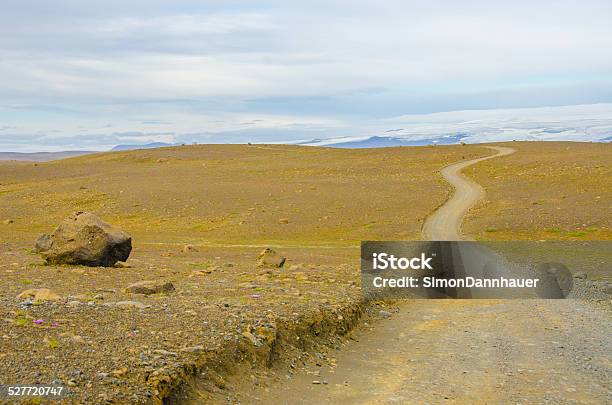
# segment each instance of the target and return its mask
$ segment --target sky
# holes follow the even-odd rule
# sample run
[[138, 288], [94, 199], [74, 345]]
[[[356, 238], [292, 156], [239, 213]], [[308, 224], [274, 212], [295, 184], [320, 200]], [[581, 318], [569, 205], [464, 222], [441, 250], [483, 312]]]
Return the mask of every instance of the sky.
[[106, 150], [118, 144], [173, 143], [301, 142], [313, 139], [342, 139], [388, 134], [391, 129], [395, 135], [415, 139], [467, 131], [470, 141], [521, 139], [599, 140], [612, 134], [612, 1], [552, 1], [411, 1], [317, 0], [303, 1], [241, 0], [188, 1], [130, 0], [95, 2], [76, 0], [2, 0], [0, 7], [0, 151]]

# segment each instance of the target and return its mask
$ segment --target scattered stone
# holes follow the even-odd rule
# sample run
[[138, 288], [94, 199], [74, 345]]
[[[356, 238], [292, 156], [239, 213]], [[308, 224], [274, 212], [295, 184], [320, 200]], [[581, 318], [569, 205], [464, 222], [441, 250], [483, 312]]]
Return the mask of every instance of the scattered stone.
[[142, 309], [148, 308], [151, 306], [137, 301], [120, 301], [118, 302], [105, 304], [106, 306], [127, 307], [132, 307]]
[[112, 266], [118, 261], [127, 261], [132, 249], [131, 237], [125, 232], [112, 226], [93, 214], [84, 212], [78, 212], [71, 215], [60, 224], [48, 239], [43, 234], [37, 241], [36, 248], [47, 248], [40, 252], [47, 264], [77, 264], [89, 266], [103, 266], [108, 267]]
[[380, 316], [386, 319], [391, 317], [392, 314], [389, 312], [384, 310], [380, 310], [379, 312]]
[[71, 341], [74, 343], [79, 344], [84, 344], [85, 342], [83, 338], [79, 335], [75, 335], [71, 337]]
[[43, 252], [48, 250], [51, 249], [52, 244], [53, 242], [50, 235], [46, 234], [41, 234], [37, 239], [35, 243], [34, 251], [37, 253]]
[[585, 272], [579, 271], [581, 272], [576, 272], [573, 276], [573, 278], [578, 279], [587, 279], [587, 274]]
[[160, 280], [153, 280], [151, 281], [143, 281], [132, 284], [128, 286], [124, 291], [128, 293], [149, 295], [153, 294], [162, 293], [166, 293], [176, 290], [171, 282]]
[[246, 338], [256, 347], [261, 347], [263, 344], [257, 337], [250, 332], [249, 331], [245, 331], [241, 334]]
[[119, 377], [124, 375], [127, 374], [128, 370], [128, 368], [126, 367], [122, 367], [122, 368], [114, 370], [110, 373], [114, 376]]
[[22, 292], [16, 297], [22, 299], [28, 299], [26, 298], [32, 299], [35, 301], [56, 301], [62, 298], [59, 295], [53, 292], [52, 290], [44, 288], [39, 289], [29, 289]]
[[182, 250], [183, 253], [198, 252], [198, 251], [193, 245], [189, 244], [188, 244], [184, 246]]
[[161, 349], [154, 350], [154, 353], [157, 354], [164, 356], [169, 356], [176, 357], [179, 355], [176, 353]]
[[259, 254], [258, 259], [258, 267], [263, 267], [282, 268], [287, 258], [281, 256], [275, 251], [270, 248], [266, 248]]
[[206, 351], [207, 350], [203, 347], [205, 346], [194, 346], [192, 347], [187, 347], [180, 350], [183, 352], [191, 353], [195, 354], [199, 354]]
[[33, 306], [33, 300], [30, 298], [27, 299], [19, 304], [21, 309], [27, 309]]

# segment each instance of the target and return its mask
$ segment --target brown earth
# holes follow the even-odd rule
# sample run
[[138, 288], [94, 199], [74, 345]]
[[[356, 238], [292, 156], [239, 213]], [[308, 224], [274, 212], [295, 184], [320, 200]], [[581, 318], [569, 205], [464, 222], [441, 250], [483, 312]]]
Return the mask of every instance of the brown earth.
[[129, 232], [137, 243], [258, 244], [356, 246], [362, 238], [418, 239], [423, 219], [448, 196], [449, 190], [445, 182], [434, 174], [442, 167], [454, 161], [486, 155], [488, 150], [474, 146], [451, 146], [362, 150], [344, 150], [280, 145], [274, 146], [210, 145], [98, 154], [46, 163], [0, 163], [0, 220], [9, 219], [14, 221], [10, 226], [0, 223], [2, 240], [18, 241], [26, 246], [40, 233], [48, 232], [73, 211], [89, 211]]
[[[100, 154], [47, 163], [0, 162], [0, 271], [3, 281], [0, 298], [3, 327], [0, 338], [0, 383], [49, 383], [56, 380], [71, 389], [74, 402], [147, 402], [165, 396], [179, 382], [204, 370], [203, 380], [212, 383], [193, 391], [223, 399], [228, 384], [221, 369], [207, 367], [214, 359], [229, 355], [244, 376], [252, 363], [268, 364], [282, 353], [276, 345], [289, 346], [286, 352], [301, 356], [300, 351], [326, 335], [333, 346], [335, 335], [346, 332], [360, 315], [359, 260], [358, 241], [368, 239], [419, 239], [423, 219], [445, 201], [451, 190], [437, 172], [452, 162], [484, 156], [491, 152], [476, 146], [454, 146], [360, 150], [346, 150], [285, 146], [212, 145]], [[48, 232], [72, 211], [90, 211], [132, 234], [134, 250], [126, 266], [108, 269], [71, 266], [41, 266], [42, 259], [30, 251], [38, 234]], [[481, 165], [495, 175], [476, 180], [486, 188], [489, 200], [503, 199], [523, 201], [504, 186], [503, 158], [477, 164], [469, 175], [478, 177]], [[588, 150], [577, 154], [576, 166], [569, 165], [556, 179], [572, 199], [571, 190], [587, 190], [582, 194], [605, 197], [598, 183], [572, 173], [571, 167], [590, 167]], [[125, 293], [124, 287], [143, 280], [172, 281], [176, 291], [148, 296]], [[22, 307], [19, 292], [48, 287], [62, 299]], [[288, 259], [282, 269], [258, 269], [257, 254], [269, 245]], [[598, 223], [598, 235], [609, 235], [608, 212], [581, 213], [581, 220]], [[523, 147], [535, 162], [531, 144], [511, 143], [518, 157]], [[610, 179], [609, 167], [591, 169], [604, 183]], [[604, 160], [605, 153], [593, 148], [595, 159]], [[560, 218], [570, 218], [574, 211], [569, 208]], [[467, 231], [480, 234], [469, 221]], [[275, 331], [279, 341], [270, 340], [270, 331]], [[485, 232], [500, 238], [505, 232]], [[580, 151], [590, 145], [572, 144]], [[545, 192], [534, 186], [535, 196]]]
[[466, 174], [486, 189], [486, 198], [480, 206], [470, 211], [463, 225], [463, 232], [484, 240], [608, 240], [612, 238], [612, 143], [540, 142], [511, 142], [497, 145], [508, 146], [518, 150], [514, 154], [482, 162], [465, 170]]
[[[279, 353], [270, 349], [281, 345], [257, 328], [266, 326], [289, 342], [289, 347], [307, 347], [308, 335], [333, 338], [350, 327], [358, 317], [360, 304], [358, 240], [363, 239], [418, 238], [423, 218], [445, 200], [450, 189], [435, 173], [450, 162], [485, 155], [488, 151], [477, 147], [396, 148], [385, 150], [357, 151], [281, 146], [222, 146], [196, 146], [94, 155], [46, 163], [0, 162], [0, 272], [4, 281], [0, 294], [0, 309], [4, 325], [0, 338], [0, 383], [63, 383], [72, 391], [71, 400], [89, 402], [144, 402], [167, 395], [176, 384], [234, 349], [232, 362], [249, 364]], [[37, 234], [50, 232], [68, 213], [88, 210], [132, 234], [134, 249], [126, 267], [92, 268], [73, 266], [45, 266], [32, 250]], [[149, 296], [125, 293], [126, 286], [144, 280], [170, 281], [177, 290]], [[288, 259], [281, 270], [257, 268], [257, 256], [265, 246], [271, 246]], [[34, 301], [32, 306], [16, 296], [25, 290], [47, 288], [62, 298], [58, 301]], [[222, 390], [223, 376], [215, 375], [205, 393]], [[264, 344], [253, 360], [244, 343], [250, 347], [259, 342]]]

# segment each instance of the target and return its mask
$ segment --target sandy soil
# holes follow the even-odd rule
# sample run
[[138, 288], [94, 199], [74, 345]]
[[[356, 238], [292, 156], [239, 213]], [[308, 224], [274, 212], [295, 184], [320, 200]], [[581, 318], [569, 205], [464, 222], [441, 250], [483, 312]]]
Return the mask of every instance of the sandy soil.
[[464, 225], [463, 231], [477, 239], [538, 240], [585, 240], [612, 239], [612, 161], [612, 143], [539, 142], [510, 142], [505, 145], [517, 149], [517, 153], [477, 164], [466, 169], [464, 173], [484, 187], [487, 196], [480, 206], [470, 211]]
[[[211, 145], [99, 154], [47, 163], [0, 163], [0, 240], [17, 241], [28, 247], [38, 234], [48, 232], [70, 213], [77, 210], [91, 211], [131, 233], [137, 243], [257, 244], [358, 246], [360, 240], [393, 238], [418, 239], [423, 219], [447, 198], [450, 187], [435, 173], [442, 167], [456, 161], [487, 155], [486, 149], [473, 146], [451, 146], [362, 150], [345, 150], [277, 145], [273, 146]], [[4, 220], [13, 220], [9, 227]]]

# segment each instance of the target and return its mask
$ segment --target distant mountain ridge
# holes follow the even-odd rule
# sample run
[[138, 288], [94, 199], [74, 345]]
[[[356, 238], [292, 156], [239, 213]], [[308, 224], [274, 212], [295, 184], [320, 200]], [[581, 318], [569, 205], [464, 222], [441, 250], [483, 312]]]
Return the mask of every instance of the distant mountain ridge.
[[62, 151], [58, 152], [35, 152], [31, 153], [11, 152], [0, 152], [0, 160], [30, 161], [45, 162], [55, 160], [62, 159], [96, 153], [95, 151]]
[[313, 145], [337, 148], [378, 148], [387, 147], [410, 146], [423, 146], [435, 144], [442, 145], [456, 144], [461, 142], [467, 135], [462, 133], [443, 137], [430, 138], [415, 140], [410, 140], [405, 138], [378, 136], [373, 136], [366, 139], [334, 143], [324, 143], [325, 140], [318, 139], [302, 143], [304, 145]]
[[175, 144], [160, 142], [154, 142], [152, 143], [144, 144], [136, 145], [138, 144], [128, 145], [130, 144], [124, 145], [118, 145], [112, 148], [111, 151], [125, 151], [143, 149], [149, 149], [165, 147], [178, 146], [181, 144]]

